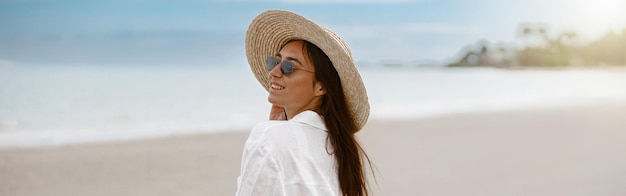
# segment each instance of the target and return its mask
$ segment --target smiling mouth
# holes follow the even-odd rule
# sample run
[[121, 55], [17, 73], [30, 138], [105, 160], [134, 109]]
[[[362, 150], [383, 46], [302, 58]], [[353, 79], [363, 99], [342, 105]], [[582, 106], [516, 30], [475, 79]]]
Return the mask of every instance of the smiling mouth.
[[281, 90], [285, 88], [285, 87], [274, 84], [271, 84], [271, 88], [277, 90]]

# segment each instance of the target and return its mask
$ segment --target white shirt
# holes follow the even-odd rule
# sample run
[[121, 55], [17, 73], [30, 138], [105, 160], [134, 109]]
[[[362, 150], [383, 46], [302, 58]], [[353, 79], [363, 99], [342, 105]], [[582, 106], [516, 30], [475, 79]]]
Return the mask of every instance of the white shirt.
[[260, 195], [317, 195], [324, 196], [339, 195], [340, 191], [337, 178], [336, 163], [333, 153], [333, 148], [327, 138], [328, 134], [322, 117], [313, 111], [305, 111], [298, 114], [288, 121], [268, 121], [257, 124], [252, 130], [245, 144], [241, 166], [241, 172], [238, 178], [237, 196]]

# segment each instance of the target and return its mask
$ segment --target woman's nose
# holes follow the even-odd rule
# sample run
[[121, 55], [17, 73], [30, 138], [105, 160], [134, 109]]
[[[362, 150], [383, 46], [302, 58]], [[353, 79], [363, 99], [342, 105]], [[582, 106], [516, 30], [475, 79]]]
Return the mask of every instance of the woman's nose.
[[272, 76], [277, 77], [281, 77], [283, 73], [282, 73], [280, 65], [280, 61], [275, 67], [271, 69], [269, 73], [271, 77]]

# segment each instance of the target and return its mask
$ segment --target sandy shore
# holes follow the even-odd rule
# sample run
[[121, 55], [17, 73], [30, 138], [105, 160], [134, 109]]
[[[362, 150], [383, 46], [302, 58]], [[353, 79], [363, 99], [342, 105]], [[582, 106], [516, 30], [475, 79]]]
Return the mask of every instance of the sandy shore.
[[[550, 109], [466, 114], [415, 120], [393, 121], [371, 121], [360, 134], [361, 140], [378, 170], [378, 185], [373, 186], [374, 195], [602, 195], [626, 195], [626, 104], [562, 109]], [[235, 132], [218, 134], [177, 137], [140, 141], [78, 145], [40, 149], [0, 149], [0, 195], [22, 196], [29, 195], [234, 195], [241, 153], [248, 132]]]

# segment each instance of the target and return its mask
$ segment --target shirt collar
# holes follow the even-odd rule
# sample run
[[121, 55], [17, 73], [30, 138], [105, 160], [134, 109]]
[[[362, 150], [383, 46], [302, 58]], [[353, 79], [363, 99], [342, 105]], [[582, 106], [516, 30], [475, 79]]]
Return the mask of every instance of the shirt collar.
[[323, 130], [327, 130], [322, 116], [313, 111], [309, 110], [307, 110], [298, 114], [288, 121], [290, 121], [297, 122], [313, 126], [314, 127]]

